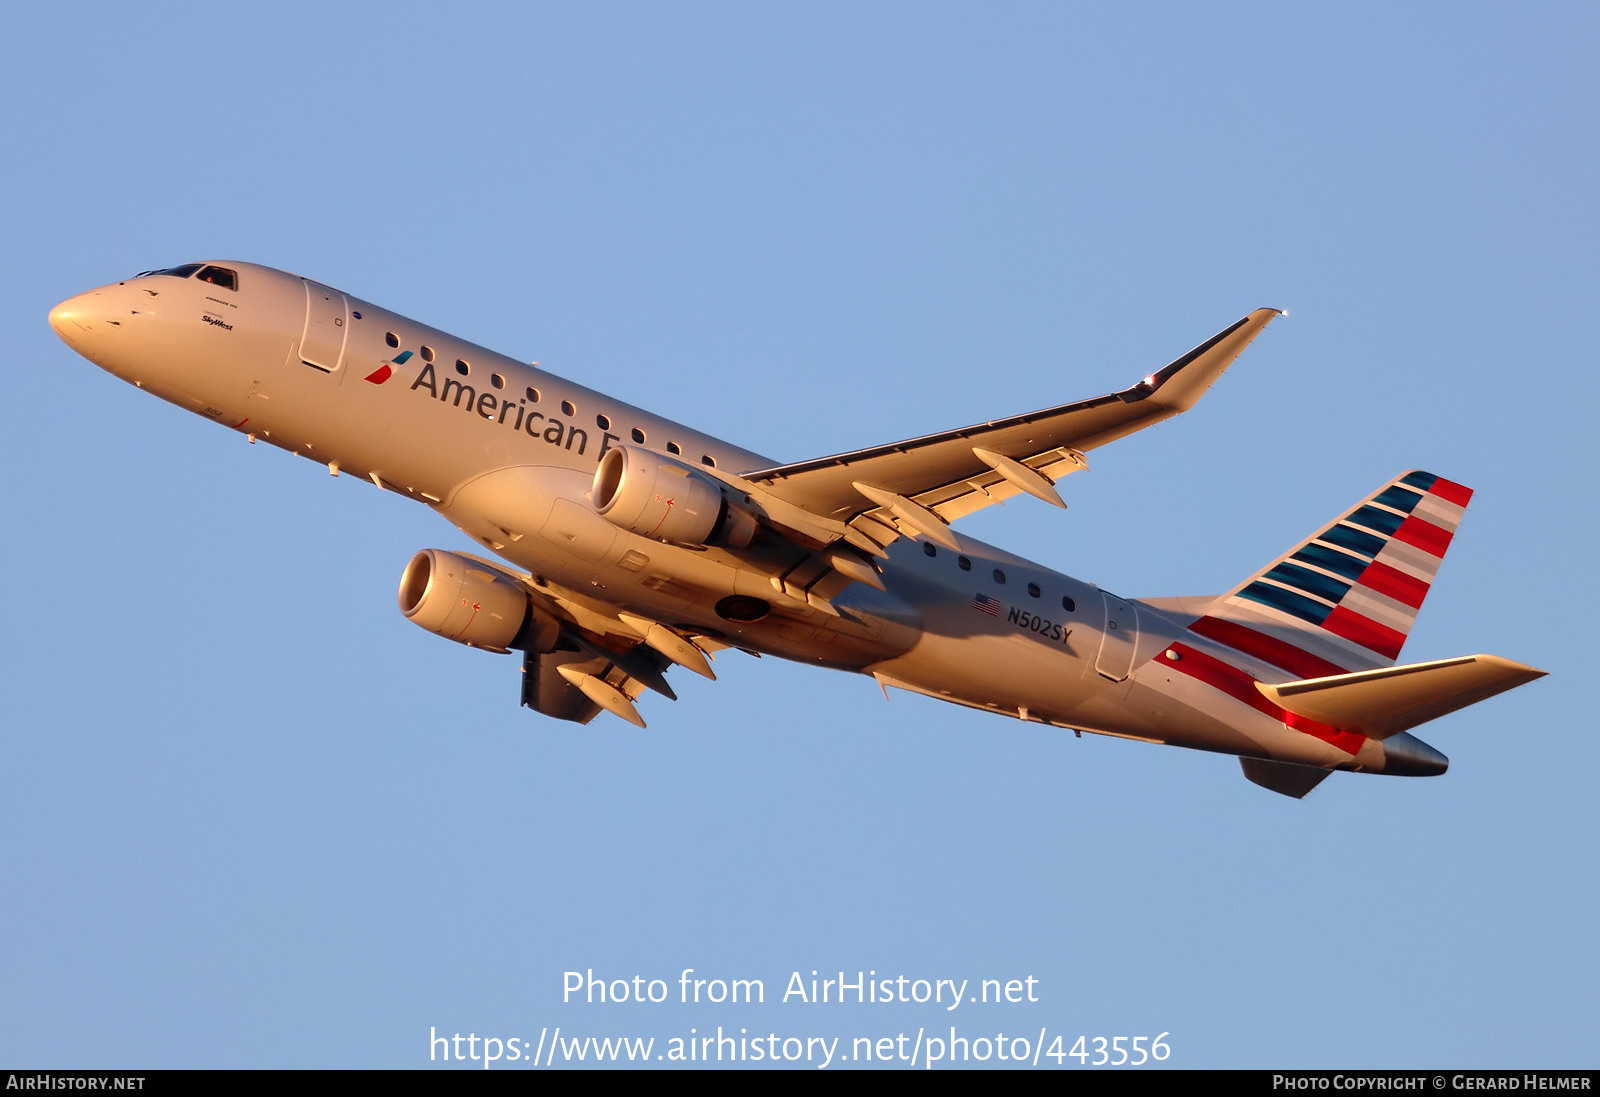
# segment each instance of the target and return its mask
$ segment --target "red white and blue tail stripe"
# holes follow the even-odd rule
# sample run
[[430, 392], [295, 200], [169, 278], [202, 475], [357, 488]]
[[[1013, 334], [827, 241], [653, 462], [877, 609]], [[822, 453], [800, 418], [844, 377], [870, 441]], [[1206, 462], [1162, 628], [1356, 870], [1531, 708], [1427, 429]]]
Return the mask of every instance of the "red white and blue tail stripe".
[[1394, 665], [1472, 494], [1470, 489], [1430, 473], [1412, 470], [1392, 480], [1345, 515], [1300, 544], [1208, 607], [1209, 612], [1190, 626], [1190, 630], [1304, 679]]

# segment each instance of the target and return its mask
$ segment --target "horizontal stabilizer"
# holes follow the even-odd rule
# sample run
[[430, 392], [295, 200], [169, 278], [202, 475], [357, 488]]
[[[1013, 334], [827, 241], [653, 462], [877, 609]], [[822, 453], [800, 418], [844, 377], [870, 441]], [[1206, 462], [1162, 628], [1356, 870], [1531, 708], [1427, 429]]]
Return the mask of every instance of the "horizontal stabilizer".
[[1241, 757], [1240, 761], [1245, 777], [1253, 783], [1275, 792], [1295, 798], [1302, 798], [1328, 776], [1331, 771], [1315, 767], [1278, 761]]
[[1546, 672], [1496, 656], [1482, 654], [1270, 685], [1257, 683], [1257, 689], [1286, 711], [1339, 729], [1353, 731], [1380, 740], [1543, 676]]

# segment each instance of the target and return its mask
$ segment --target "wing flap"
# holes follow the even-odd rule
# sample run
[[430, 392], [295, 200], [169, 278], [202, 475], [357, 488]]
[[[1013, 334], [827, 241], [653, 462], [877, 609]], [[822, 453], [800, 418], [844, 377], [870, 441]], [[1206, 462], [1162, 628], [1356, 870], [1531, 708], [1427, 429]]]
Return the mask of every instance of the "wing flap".
[[524, 706], [553, 718], [587, 724], [603, 709], [641, 727], [645, 725], [634, 704], [647, 689], [676, 701], [676, 694], [663, 675], [670, 665], [679, 664], [714, 680], [706, 657], [724, 645], [708, 637], [689, 636], [645, 618], [622, 613], [497, 562], [469, 554], [461, 554], [522, 585], [532, 598], [536, 629], [529, 635], [530, 646], [524, 653], [521, 701]]
[[603, 675], [608, 665], [606, 660], [587, 651], [576, 649], [565, 651], [540, 652], [529, 650], [524, 657], [521, 704], [551, 718], [587, 724], [601, 711], [601, 707], [580, 691], [561, 671], [564, 667], [582, 673]]
[[603, 709], [642, 728], [646, 726], [634, 703], [647, 688], [675, 700], [675, 695], [665, 681], [659, 664], [667, 662], [642, 645], [631, 650], [613, 651], [600, 647], [592, 638], [564, 632], [552, 651], [527, 650], [523, 666], [522, 704], [546, 716], [586, 724]]
[[1272, 701], [1289, 712], [1344, 730], [1350, 730], [1381, 740], [1543, 676], [1546, 672], [1495, 655], [1476, 655], [1271, 685], [1257, 683], [1257, 688]]

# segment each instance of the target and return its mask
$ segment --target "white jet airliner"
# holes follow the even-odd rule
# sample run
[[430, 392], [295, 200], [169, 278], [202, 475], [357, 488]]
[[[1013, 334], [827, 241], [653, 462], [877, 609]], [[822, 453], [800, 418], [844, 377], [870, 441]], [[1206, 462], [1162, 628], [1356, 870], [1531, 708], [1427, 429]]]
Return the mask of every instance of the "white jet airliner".
[[117, 377], [230, 428], [429, 505], [503, 561], [427, 548], [410, 560], [399, 585], [400, 610], [416, 625], [471, 647], [523, 654], [522, 704], [554, 718], [588, 723], [602, 708], [643, 727], [636, 704], [645, 690], [673, 698], [663, 672], [674, 663], [711, 679], [710, 655], [729, 647], [869, 674], [886, 686], [1058, 727], [1237, 755], [1251, 782], [1301, 797], [1334, 770], [1407, 775], [1442, 774], [1448, 760], [1407, 729], [1541, 676], [1543, 671], [1485, 654], [1396, 666], [1396, 659], [1471, 496], [1469, 488], [1428, 472], [1406, 470], [1223, 595], [1189, 598], [1123, 598], [954, 532], [950, 522], [1019, 493], [1064, 507], [1054, 484], [1086, 465], [1085, 452], [1188, 409], [1278, 312], [1260, 308], [1127, 389], [1091, 399], [850, 453], [781, 464], [294, 274], [236, 261], [158, 269], [65, 300], [50, 313], [50, 325], [71, 348]]

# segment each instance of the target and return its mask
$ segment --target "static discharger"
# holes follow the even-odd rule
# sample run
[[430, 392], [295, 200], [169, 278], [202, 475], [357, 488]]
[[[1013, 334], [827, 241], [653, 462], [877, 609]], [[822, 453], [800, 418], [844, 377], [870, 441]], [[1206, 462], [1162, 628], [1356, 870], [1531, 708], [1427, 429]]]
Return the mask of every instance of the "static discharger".
[[836, 550], [829, 554], [828, 559], [833, 569], [852, 580], [875, 588], [881, 591], [886, 589], [883, 581], [877, 570], [868, 562], [849, 552]]
[[834, 617], [842, 617], [842, 613], [825, 598], [808, 590], [805, 594], [806, 602], [812, 607]]
[[580, 637], [573, 637], [579, 645], [610, 661], [627, 675], [655, 692], [675, 701], [677, 696], [665, 679], [660, 670], [643, 657], [633, 652], [616, 653]]
[[1015, 487], [1024, 492], [1062, 509], [1066, 509], [1066, 504], [1060, 497], [1051, 480], [1036, 470], [1014, 459], [980, 447], [973, 447], [972, 453]]
[[592, 701], [613, 714], [644, 729], [646, 724], [631, 701], [617, 689], [601, 679], [567, 665], [557, 666], [558, 673]]
[[631, 614], [621, 613], [618, 619], [625, 625], [639, 634], [647, 645], [675, 663], [709, 680], [716, 680], [704, 652], [674, 631], [657, 622]]
[[897, 518], [934, 541], [954, 551], [960, 551], [960, 545], [946, 523], [929, 509], [911, 500], [883, 489], [858, 482], [852, 482], [852, 487], [863, 496], [878, 505], [889, 509]]

